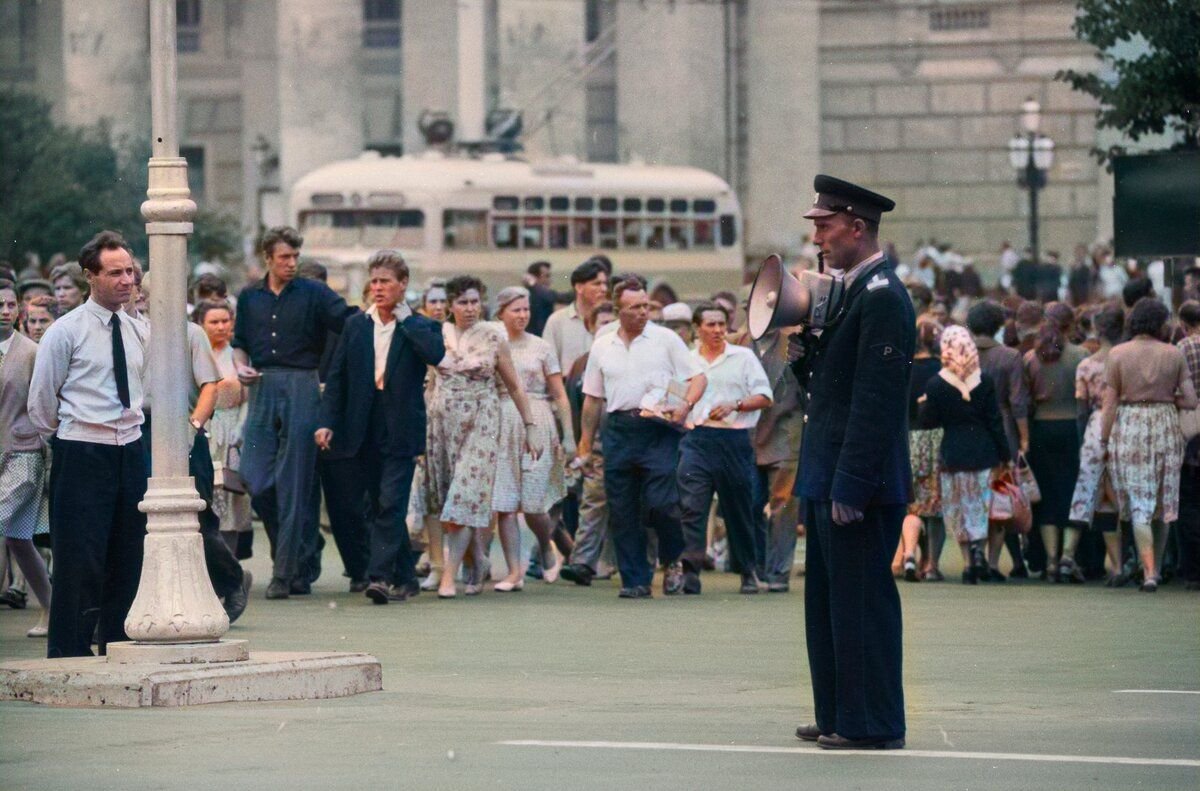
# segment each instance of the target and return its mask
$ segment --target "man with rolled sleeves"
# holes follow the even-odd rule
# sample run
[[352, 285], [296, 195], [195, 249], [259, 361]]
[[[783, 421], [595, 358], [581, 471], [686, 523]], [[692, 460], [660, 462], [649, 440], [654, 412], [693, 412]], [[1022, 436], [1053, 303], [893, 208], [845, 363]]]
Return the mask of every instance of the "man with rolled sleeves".
[[895, 208], [891, 199], [839, 179], [819, 174], [815, 180], [816, 200], [804, 217], [814, 221], [813, 239], [833, 277], [843, 280], [846, 295], [832, 322], [819, 333], [807, 330], [788, 339], [794, 373], [809, 395], [796, 493], [802, 500], [807, 531], [806, 635], [817, 722], [797, 728], [796, 735], [827, 749], [896, 749], [904, 747], [905, 722], [902, 680], [901, 606], [890, 566], [911, 494], [906, 394], [915, 342], [915, 317], [910, 298], [879, 248], [878, 228], [882, 213]]

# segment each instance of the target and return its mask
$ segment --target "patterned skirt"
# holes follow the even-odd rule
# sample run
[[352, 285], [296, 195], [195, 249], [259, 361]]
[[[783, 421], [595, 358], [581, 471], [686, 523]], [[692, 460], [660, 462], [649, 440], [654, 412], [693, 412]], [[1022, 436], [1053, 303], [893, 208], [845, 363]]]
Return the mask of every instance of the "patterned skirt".
[[909, 506], [908, 514], [923, 517], [933, 517], [940, 516], [942, 512], [941, 492], [939, 474], [939, 453], [944, 431], [940, 428], [924, 430], [910, 430], [909, 437], [910, 463], [912, 469], [914, 500]]
[[1112, 487], [1111, 475], [1104, 458], [1104, 449], [1101, 443], [1102, 411], [1094, 410], [1089, 417], [1080, 451], [1080, 466], [1069, 516], [1071, 522], [1090, 525], [1096, 512], [1116, 512], [1115, 494]]
[[940, 479], [943, 517], [946, 528], [960, 544], [985, 539], [988, 531], [988, 519], [992, 497], [992, 493], [989, 484], [991, 469], [978, 471], [954, 472], [941, 472]]
[[487, 528], [491, 520], [493, 487], [499, 458], [498, 447], [500, 428], [500, 400], [493, 380], [463, 382], [456, 387], [444, 382], [438, 389], [436, 408], [429, 414], [424, 488], [426, 512], [439, 515], [442, 521], [473, 528]]
[[1118, 409], [1110, 443], [1110, 461], [1112, 477], [1123, 514], [1136, 525], [1148, 524], [1156, 517], [1168, 522], [1178, 519], [1183, 442], [1175, 405], [1167, 403], [1149, 404], [1121, 404]]
[[533, 514], [547, 513], [553, 505], [565, 497], [564, 455], [552, 409], [546, 400], [532, 397], [528, 401], [534, 423], [534, 438], [544, 452], [534, 461], [524, 452], [525, 428], [519, 412], [511, 398], [501, 398], [501, 425], [499, 445], [499, 460], [494, 486], [492, 506], [495, 511], [503, 513], [519, 512]]
[[38, 529], [44, 499], [46, 466], [44, 451], [19, 451], [0, 454], [0, 524], [3, 528], [5, 538], [31, 540], [36, 532], [46, 532]]

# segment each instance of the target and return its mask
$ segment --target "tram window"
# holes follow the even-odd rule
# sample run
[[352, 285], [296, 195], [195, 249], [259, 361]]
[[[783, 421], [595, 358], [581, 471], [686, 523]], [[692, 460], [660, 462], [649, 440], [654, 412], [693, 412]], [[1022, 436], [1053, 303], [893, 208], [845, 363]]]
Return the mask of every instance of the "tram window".
[[350, 211], [338, 211], [332, 213], [333, 223], [333, 227], [338, 228], [355, 228], [357, 224], [355, 213]]
[[685, 221], [674, 221], [669, 224], [667, 243], [667, 249], [672, 250], [685, 250], [689, 248], [688, 231], [688, 223]]
[[622, 228], [623, 246], [627, 248], [633, 248], [642, 247], [642, 223], [640, 219], [628, 218], [622, 221]]
[[616, 198], [610, 197], [602, 197], [599, 201], [599, 210], [603, 212], [616, 212], [618, 208], [618, 202]]
[[712, 214], [716, 212], [716, 202], [710, 199], [696, 199], [692, 205], [693, 211], [697, 214]]
[[606, 218], [598, 219], [598, 225], [597, 234], [598, 242], [597, 246], [603, 249], [616, 249], [618, 246], [618, 227], [616, 219]]
[[574, 203], [574, 207], [577, 212], [590, 212], [594, 210], [595, 202], [592, 197], [576, 197]]
[[688, 201], [685, 199], [672, 199], [670, 202], [670, 212], [676, 214], [686, 214], [688, 211]]
[[652, 213], [661, 213], [665, 211], [666, 204], [664, 199], [660, 198], [651, 198], [646, 200], [646, 211]]
[[693, 247], [710, 249], [715, 246], [715, 223], [711, 220], [697, 220], [694, 225], [693, 230]]
[[312, 228], [332, 227], [333, 220], [330, 212], [307, 212], [302, 217], [301, 227], [306, 230]]
[[443, 215], [443, 223], [444, 233], [443, 244], [446, 249], [479, 249], [488, 247], [487, 236], [487, 212], [471, 210], [444, 210]]
[[722, 246], [728, 247], [735, 246], [737, 239], [736, 218], [732, 215], [726, 214], [720, 216], [720, 233]]
[[420, 210], [402, 210], [400, 211], [372, 211], [359, 213], [363, 220], [362, 245], [369, 247], [396, 247], [408, 249], [423, 247], [424, 212]]
[[515, 196], [496, 196], [493, 201], [493, 206], [496, 210], [505, 211], [516, 211], [519, 207], [519, 199]]
[[570, 198], [563, 196], [552, 196], [549, 201], [549, 207], [551, 211], [568, 211], [570, 207]]
[[547, 239], [549, 248], [554, 249], [566, 249], [570, 247], [570, 224], [568, 220], [564, 219], [551, 219], [548, 224]]
[[492, 237], [495, 248], [514, 249], [518, 247], [518, 224], [516, 218], [492, 218]]
[[544, 231], [545, 233], [544, 220], [541, 218], [528, 218], [523, 221], [521, 233], [521, 247], [524, 249], [539, 249], [544, 247]]
[[575, 218], [572, 222], [574, 230], [574, 245], [578, 247], [592, 247], [595, 243], [595, 221], [590, 218]]
[[622, 205], [623, 211], [629, 213], [640, 213], [642, 209], [642, 202], [640, 198], [625, 198]]
[[366, 222], [367, 226], [408, 228], [415, 227], [424, 227], [424, 212], [420, 210], [401, 210], [403, 211], [371, 212], [366, 212]]
[[666, 229], [662, 221], [645, 223], [644, 235], [646, 239], [646, 247], [649, 249], [659, 250], [664, 249], [666, 240]]
[[526, 197], [524, 200], [524, 207], [526, 211], [543, 211], [545, 206], [545, 201], [543, 197], [537, 196], [532, 197]]

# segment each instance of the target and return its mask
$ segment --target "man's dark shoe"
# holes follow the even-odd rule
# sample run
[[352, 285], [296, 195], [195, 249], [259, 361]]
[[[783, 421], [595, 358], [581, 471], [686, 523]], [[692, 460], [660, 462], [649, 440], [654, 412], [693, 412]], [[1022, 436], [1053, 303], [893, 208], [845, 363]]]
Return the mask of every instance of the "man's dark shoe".
[[244, 571], [242, 585], [225, 596], [224, 606], [230, 625], [234, 623], [244, 611], [248, 604], [248, 596], [252, 583], [252, 575], [250, 571]]
[[693, 571], [685, 571], [683, 575], [682, 586], [682, 593], [690, 595], [697, 595], [701, 593], [702, 589], [700, 574]]
[[371, 581], [364, 579], [360, 579], [358, 580], [351, 580], [349, 587], [349, 593], [363, 593], [369, 586]]
[[387, 595], [388, 600], [394, 602], [403, 602], [419, 594], [419, 585], [411, 583], [403, 585], [392, 585], [388, 588]]
[[796, 737], [802, 740], [812, 742], [816, 742], [823, 735], [816, 724], [803, 724], [796, 728]]
[[290, 590], [290, 585], [288, 581], [274, 576], [266, 589], [265, 598], [269, 600], [279, 600], [289, 598]]
[[767, 593], [787, 593], [790, 589], [789, 583], [785, 581], [786, 582], [773, 582], [767, 584]]
[[293, 579], [290, 584], [289, 589], [289, 594], [299, 596], [310, 595], [312, 591], [312, 584], [309, 580], [303, 579]]
[[900, 749], [904, 748], [905, 744], [904, 738], [877, 738], [849, 739], [836, 734], [819, 736], [817, 743], [820, 748], [831, 750], [868, 750], [877, 749], [881, 750]]
[[583, 564], [567, 564], [561, 569], [560, 574], [562, 578], [581, 586], [590, 586], [595, 575], [591, 568]]
[[741, 574], [740, 594], [758, 594], [760, 591], [759, 581], [756, 573], [752, 571], [750, 572]]
[[634, 586], [630, 587], [624, 587], [620, 589], [619, 598], [632, 599], [652, 598], [652, 594], [650, 586]]
[[1007, 579], [1004, 574], [997, 569], [989, 567], [988, 576], [988, 582], [997, 582], [1001, 583], [1006, 582]]
[[27, 606], [27, 595], [23, 592], [14, 588], [10, 588], [0, 593], [0, 601], [6, 604], [13, 609], [25, 609]]
[[365, 591], [365, 596], [377, 605], [386, 605], [389, 600], [389, 592], [388, 585], [381, 581], [370, 582]]
[[1029, 579], [1029, 571], [1023, 566], [1016, 566], [1010, 572], [1009, 577], [1015, 579]]
[[664, 595], [677, 595], [683, 592], [684, 576], [682, 565], [678, 560], [666, 567], [663, 578], [662, 586]]

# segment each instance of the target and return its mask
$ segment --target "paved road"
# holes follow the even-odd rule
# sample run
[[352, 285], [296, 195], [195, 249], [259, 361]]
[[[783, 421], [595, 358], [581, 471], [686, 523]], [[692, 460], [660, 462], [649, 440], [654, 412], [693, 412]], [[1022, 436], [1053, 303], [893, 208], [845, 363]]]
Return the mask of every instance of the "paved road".
[[[0, 704], [0, 789], [317, 788], [739, 789], [752, 788], [1182, 789], [1200, 787], [1200, 695], [1119, 693], [1122, 689], [1200, 690], [1200, 597], [1169, 586], [1157, 594], [1033, 583], [967, 588], [955, 583], [903, 585], [910, 748], [902, 754], [836, 755], [801, 746], [790, 734], [810, 705], [802, 636], [802, 581], [787, 595], [739, 596], [733, 575], [706, 575], [703, 597], [631, 602], [616, 599], [616, 583], [600, 582], [590, 589], [534, 583], [521, 593], [442, 602], [426, 594], [407, 604], [377, 607], [347, 592], [331, 549], [325, 577], [310, 598], [266, 603], [260, 582], [249, 610], [229, 635], [251, 640], [252, 649], [372, 651], [384, 664], [384, 692], [335, 701], [224, 705], [168, 710], [112, 711], [51, 709], [23, 704]], [[34, 613], [0, 611], [0, 657], [37, 657], [45, 643], [23, 637]], [[727, 746], [752, 747], [761, 752], [725, 752]], [[256, 557], [252, 567], [265, 576], [265, 560]]]

